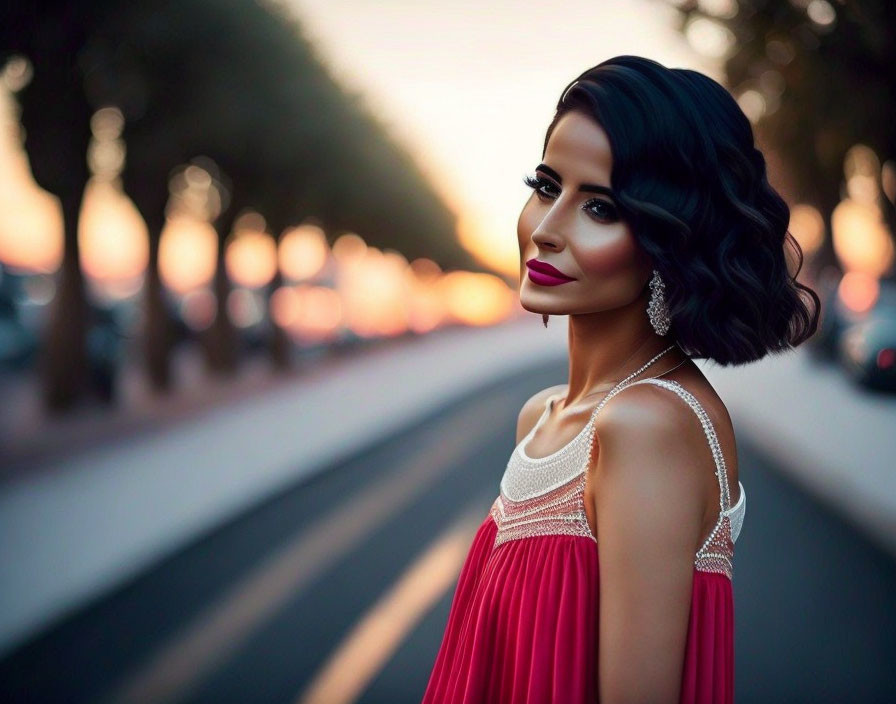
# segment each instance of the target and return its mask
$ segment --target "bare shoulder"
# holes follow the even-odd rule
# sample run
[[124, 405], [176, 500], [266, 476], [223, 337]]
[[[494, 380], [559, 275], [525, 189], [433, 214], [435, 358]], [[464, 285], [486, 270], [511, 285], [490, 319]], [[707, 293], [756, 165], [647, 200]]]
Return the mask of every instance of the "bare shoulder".
[[[717, 485], [716, 466], [710, 445], [700, 419], [686, 400], [673, 391], [652, 383], [630, 386], [609, 400], [595, 422], [596, 442], [608, 443], [615, 436], [622, 447], [640, 434], [639, 444], [664, 452], [669, 461], [685, 463], [704, 485], [703, 494], [713, 494]], [[732, 421], [727, 407], [710, 382], [697, 369], [697, 373], [681, 377], [680, 383], [683, 389], [693, 397], [706, 414], [719, 444], [733, 501], [737, 501], [739, 476], [736, 438]], [[716, 506], [718, 499], [710, 496], [709, 507]], [[644, 444], [649, 435], [651, 443]]]
[[567, 384], [559, 384], [545, 389], [536, 393], [527, 400], [522, 407], [518, 417], [516, 442], [519, 443], [529, 432], [534, 426], [543, 412], [548, 399], [551, 395], [563, 393], [567, 389]]
[[[596, 418], [595, 429], [601, 438], [605, 439], [612, 435], [633, 436], [656, 432], [669, 436], [677, 436], [683, 432], [699, 430], [700, 426], [697, 418], [676, 394], [653, 384], [636, 384], [625, 388], [608, 401]], [[689, 435], [698, 436], [694, 431]]]
[[699, 418], [676, 394], [652, 384], [638, 384], [622, 391], [608, 401], [595, 420], [595, 440], [599, 447], [597, 469], [598, 476], [596, 497], [599, 501], [617, 501], [624, 497], [634, 504], [645, 503], [663, 507], [657, 516], [658, 520], [678, 525], [685, 533], [698, 532], [705, 507], [711, 498], [707, 491], [713, 484], [708, 481], [715, 469], [712, 454], [709, 450]]

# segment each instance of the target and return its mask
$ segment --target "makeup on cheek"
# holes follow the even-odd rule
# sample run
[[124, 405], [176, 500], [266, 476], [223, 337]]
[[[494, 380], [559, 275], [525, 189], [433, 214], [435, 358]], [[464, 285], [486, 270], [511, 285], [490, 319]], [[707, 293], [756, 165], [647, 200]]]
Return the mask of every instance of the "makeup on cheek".
[[625, 269], [638, 266], [638, 248], [633, 236], [625, 231], [620, 231], [614, 236], [592, 244], [577, 246], [575, 257], [581, 268], [589, 273], [599, 276], [606, 276], [616, 274]]

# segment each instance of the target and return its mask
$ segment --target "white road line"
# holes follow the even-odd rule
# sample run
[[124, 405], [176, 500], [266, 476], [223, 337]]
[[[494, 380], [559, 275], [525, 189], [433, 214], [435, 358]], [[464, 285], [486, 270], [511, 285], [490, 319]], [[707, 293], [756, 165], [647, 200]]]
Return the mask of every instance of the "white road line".
[[304, 588], [310, 581], [339, 559], [371, 531], [415, 498], [492, 433], [495, 419], [505, 414], [510, 403], [506, 393], [492, 395], [467, 411], [458, 413], [436, 429], [422, 433], [424, 440], [398, 471], [392, 472], [383, 482], [373, 485], [308, 528], [237, 583], [158, 649], [148, 662], [124, 678], [102, 701], [118, 704], [161, 704], [181, 698], [239, 646], [256, 627]]
[[486, 516], [481, 500], [468, 506], [462, 515], [440, 535], [429, 546], [345, 637], [305, 690], [296, 700], [296, 704], [350, 704], [358, 698], [420, 620], [443, 594], [455, 584], [474, 535]]

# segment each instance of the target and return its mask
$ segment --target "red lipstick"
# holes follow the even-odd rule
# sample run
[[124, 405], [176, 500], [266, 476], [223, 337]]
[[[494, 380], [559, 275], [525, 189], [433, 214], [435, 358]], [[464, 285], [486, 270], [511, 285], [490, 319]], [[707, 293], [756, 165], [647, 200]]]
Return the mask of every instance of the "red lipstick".
[[529, 270], [528, 275], [529, 279], [534, 283], [545, 286], [554, 286], [574, 281], [575, 279], [566, 275], [554, 267], [533, 257], [525, 263]]

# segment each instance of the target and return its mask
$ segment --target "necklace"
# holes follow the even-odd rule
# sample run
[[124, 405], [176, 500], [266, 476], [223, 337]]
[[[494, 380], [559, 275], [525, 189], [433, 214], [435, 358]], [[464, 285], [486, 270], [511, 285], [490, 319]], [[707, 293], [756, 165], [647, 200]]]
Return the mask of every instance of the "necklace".
[[683, 360], [673, 367], [660, 374], [656, 375], [652, 377], [647, 377], [645, 378], [653, 379], [658, 378], [665, 375], [684, 364], [684, 363], [689, 360], [685, 359], [687, 360]]
[[[678, 343], [673, 343], [654, 357], [640, 368], [623, 379], [610, 389], [607, 393], [607, 396], [614, 392], [617, 388], [622, 386], [639, 375], [666, 353], [675, 347]], [[670, 372], [688, 360], [682, 360], [682, 362], [657, 376], [661, 376]], [[598, 393], [603, 393], [604, 389], [589, 393], [583, 399]]]

